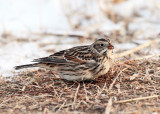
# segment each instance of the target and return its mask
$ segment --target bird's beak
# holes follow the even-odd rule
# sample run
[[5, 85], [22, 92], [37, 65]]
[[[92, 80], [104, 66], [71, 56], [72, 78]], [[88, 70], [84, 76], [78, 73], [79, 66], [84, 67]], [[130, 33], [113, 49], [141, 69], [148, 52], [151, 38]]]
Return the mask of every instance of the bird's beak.
[[114, 49], [114, 47], [110, 42], [108, 48], [109, 49]]
[[109, 42], [108, 49], [112, 49], [113, 51], [114, 47], [113, 45], [112, 45], [110, 40], [108, 39], [107, 38], [108, 44]]

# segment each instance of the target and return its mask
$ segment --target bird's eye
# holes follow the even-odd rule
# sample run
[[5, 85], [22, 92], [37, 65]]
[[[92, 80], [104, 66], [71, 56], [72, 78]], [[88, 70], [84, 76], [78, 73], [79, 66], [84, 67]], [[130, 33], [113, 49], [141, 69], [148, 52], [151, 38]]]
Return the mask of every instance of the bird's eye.
[[104, 44], [100, 44], [100, 46], [104, 46]]

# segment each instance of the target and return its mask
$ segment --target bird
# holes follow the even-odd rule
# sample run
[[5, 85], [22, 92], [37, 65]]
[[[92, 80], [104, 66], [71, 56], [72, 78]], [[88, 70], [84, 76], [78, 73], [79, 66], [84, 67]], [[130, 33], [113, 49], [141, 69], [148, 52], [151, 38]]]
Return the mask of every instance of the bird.
[[31, 62], [35, 62], [33, 64], [29, 64], [17, 66], [15, 66], [16, 71], [17, 70], [25, 68], [36, 67], [48, 69], [55, 72], [59, 75], [60, 78], [71, 81], [79, 81], [90, 80], [94, 80], [100, 76], [104, 75], [107, 73], [114, 62], [114, 52], [113, 54], [114, 47], [109, 39], [103, 38], [98, 38], [100, 39], [96, 39], [92, 44], [88, 45], [72, 47], [72, 48], [60, 51], [53, 54], [47, 57], [37, 58], [39, 59], [35, 59]]

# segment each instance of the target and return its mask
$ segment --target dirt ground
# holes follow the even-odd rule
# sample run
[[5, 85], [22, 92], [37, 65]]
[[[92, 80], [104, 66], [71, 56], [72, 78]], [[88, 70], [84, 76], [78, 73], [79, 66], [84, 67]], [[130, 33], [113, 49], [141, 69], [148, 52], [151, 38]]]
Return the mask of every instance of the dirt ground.
[[149, 114], [155, 112], [160, 113], [160, 59], [145, 59], [141, 60], [120, 60], [115, 63], [108, 73], [104, 76], [99, 77], [96, 81], [76, 82], [68, 81], [56, 78], [51, 71], [49, 71], [42, 69], [31, 71], [22, 72], [17, 76], [12, 78], [12, 80], [1, 79], [0, 84], [0, 113], [39, 113], [43, 113], [47, 114], [54, 113], [91, 113], [105, 113], [122, 114], [126, 113], [139, 114]]

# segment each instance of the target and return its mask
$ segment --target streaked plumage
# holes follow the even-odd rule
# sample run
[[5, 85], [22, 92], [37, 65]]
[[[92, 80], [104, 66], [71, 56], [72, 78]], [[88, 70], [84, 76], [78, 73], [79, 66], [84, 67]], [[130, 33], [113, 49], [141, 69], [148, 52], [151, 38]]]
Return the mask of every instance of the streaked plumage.
[[103, 75], [107, 73], [114, 60], [113, 52], [113, 48], [115, 48], [111, 44], [109, 39], [103, 39], [103, 38], [95, 41], [93, 44], [84, 46], [79, 46], [57, 52], [47, 57], [36, 59], [35, 59], [32, 61], [36, 63], [26, 65], [16, 66], [15, 69], [27, 68], [32, 67], [37, 67], [44, 68], [56, 71], [61, 78], [68, 80], [93, 80], [99, 76]]

